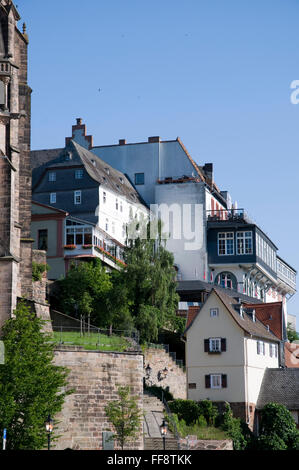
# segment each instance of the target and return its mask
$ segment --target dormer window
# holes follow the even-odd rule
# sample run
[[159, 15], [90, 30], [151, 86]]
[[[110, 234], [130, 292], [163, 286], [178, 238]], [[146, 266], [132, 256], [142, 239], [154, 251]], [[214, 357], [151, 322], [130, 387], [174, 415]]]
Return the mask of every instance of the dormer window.
[[72, 154], [69, 152], [67, 152], [65, 156], [65, 159], [66, 161], [70, 161], [72, 158]]
[[121, 176], [119, 179], [121, 184], [125, 183], [124, 182], [124, 180]]
[[105, 169], [105, 170], [108, 175], [110, 174], [110, 170], [107, 166]]

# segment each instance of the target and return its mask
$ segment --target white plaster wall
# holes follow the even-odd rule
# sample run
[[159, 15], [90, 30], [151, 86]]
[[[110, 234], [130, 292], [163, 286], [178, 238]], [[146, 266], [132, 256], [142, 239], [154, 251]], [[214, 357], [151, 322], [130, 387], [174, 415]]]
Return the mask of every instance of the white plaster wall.
[[[170, 235], [166, 245], [167, 249], [174, 254], [175, 262], [179, 269], [180, 280], [189, 280], [204, 279], [204, 273], [207, 269], [206, 235], [204, 218], [205, 208], [205, 192], [203, 183], [193, 183], [170, 184], [157, 184], [155, 190], [155, 199], [157, 205], [166, 204], [169, 208], [178, 209], [178, 214], [182, 215], [177, 217], [171, 216], [169, 226], [169, 231]], [[191, 246], [188, 244], [193, 241], [188, 234], [188, 225], [190, 230], [196, 234], [198, 243]], [[188, 211], [185, 212], [186, 216], [184, 218], [184, 206], [191, 205], [191, 224], [188, 218]], [[166, 231], [167, 225], [167, 220], [163, 221], [163, 231]], [[195, 222], [195, 210], [197, 210], [197, 216], [198, 226]], [[196, 235], [192, 235], [194, 242]], [[198, 204], [198, 210], [194, 208]]]
[[118, 146], [119, 145], [100, 147], [96, 147], [92, 149], [93, 152], [113, 167], [128, 175], [132, 183], [135, 184], [135, 173], [145, 173], [145, 184], [136, 186], [136, 188], [147, 204], [155, 203], [155, 186], [158, 179], [169, 177], [180, 177], [184, 175], [191, 176], [196, 173], [194, 168], [178, 141], [171, 141], [169, 142], [129, 144]]
[[[217, 401], [245, 402], [244, 359], [244, 335], [243, 331], [233, 319], [216, 295], [212, 293], [200, 311], [192, 326], [187, 333], [186, 355], [187, 375], [187, 383], [196, 383], [197, 388], [193, 390], [188, 390], [188, 399], [199, 400], [208, 398]], [[227, 342], [227, 351], [220, 354], [212, 355], [204, 352], [204, 339], [215, 337], [226, 338]], [[214, 374], [227, 374], [227, 388], [219, 389], [205, 389], [205, 375]], [[219, 308], [219, 317], [210, 317], [210, 308]]]
[[[117, 193], [111, 191], [100, 185], [99, 192], [98, 226], [103, 230], [106, 231], [106, 219], [108, 219], [108, 234], [113, 238], [125, 245], [126, 237], [126, 232], [124, 236], [122, 230], [123, 224], [127, 225], [130, 221], [130, 212], [135, 217], [136, 213], [139, 220], [142, 216], [147, 219], [149, 215], [148, 209], [144, 206], [129, 200]], [[106, 203], [103, 202], [103, 193], [106, 192]], [[118, 211], [116, 208], [116, 198], [118, 201]], [[115, 231], [111, 230], [114, 222]], [[120, 209], [121, 203], [123, 208], [122, 213]]]
[[[270, 342], [265, 340], [259, 339], [265, 343], [265, 355], [261, 354], [257, 354], [257, 342], [258, 338], [244, 338], [245, 345], [244, 346], [247, 350], [248, 378], [248, 401], [251, 403], [256, 403], [258, 398], [259, 392], [266, 368], [279, 368], [279, 359], [274, 357], [270, 357], [270, 353], [269, 348]], [[275, 344], [274, 342], [271, 344]]]

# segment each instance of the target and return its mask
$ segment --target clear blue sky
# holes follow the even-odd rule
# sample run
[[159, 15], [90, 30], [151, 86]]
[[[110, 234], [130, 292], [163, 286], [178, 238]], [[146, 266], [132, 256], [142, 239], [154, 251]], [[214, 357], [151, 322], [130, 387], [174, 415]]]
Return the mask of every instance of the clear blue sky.
[[[279, 248], [279, 254], [295, 268], [299, 270], [298, 230], [299, 106], [290, 103], [290, 83], [299, 78], [299, 0], [105, 0], [17, 0], [19, 12], [26, 23], [30, 40], [29, 81], [32, 88], [32, 149], [63, 147], [65, 136], [69, 136], [76, 117], [82, 117], [96, 145], [117, 143], [119, 138], [126, 138], [129, 142], [144, 141], [148, 136], [159, 135], [164, 139], [181, 138], [197, 163], [213, 162], [215, 167], [215, 180], [222, 190], [229, 190], [233, 198], [252, 215]], [[289, 302], [289, 313], [297, 314], [297, 329], [299, 329], [299, 294]]]

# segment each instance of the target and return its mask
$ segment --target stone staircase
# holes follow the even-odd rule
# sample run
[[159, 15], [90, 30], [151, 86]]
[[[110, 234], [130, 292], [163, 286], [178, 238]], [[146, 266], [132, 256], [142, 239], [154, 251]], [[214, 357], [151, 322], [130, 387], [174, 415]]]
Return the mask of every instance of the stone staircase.
[[[147, 392], [144, 392], [143, 400], [144, 416], [143, 428], [144, 436], [144, 450], [163, 450], [163, 440], [161, 436], [160, 427], [163, 421], [164, 417], [164, 407], [162, 401], [156, 397], [151, 395]], [[166, 450], [178, 450], [178, 443], [176, 439], [169, 430], [165, 442]]]

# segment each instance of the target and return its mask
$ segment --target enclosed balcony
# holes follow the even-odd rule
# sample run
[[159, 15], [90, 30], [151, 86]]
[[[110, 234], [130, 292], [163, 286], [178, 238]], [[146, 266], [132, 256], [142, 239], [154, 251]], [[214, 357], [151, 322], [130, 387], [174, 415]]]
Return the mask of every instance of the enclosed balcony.
[[122, 266], [126, 266], [123, 259], [123, 251], [124, 247], [118, 242], [110, 238], [109, 235], [98, 227], [70, 217], [66, 222], [64, 252], [65, 258], [71, 259], [90, 258], [99, 258], [108, 266], [118, 269]]

